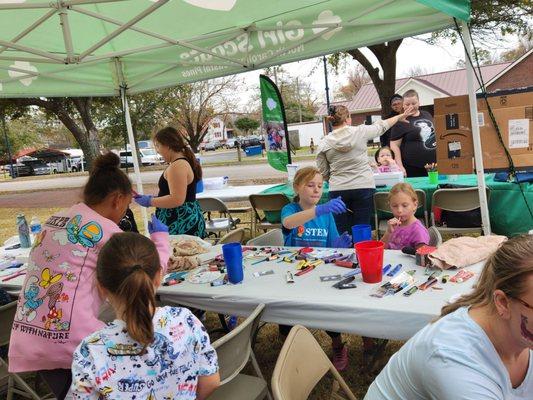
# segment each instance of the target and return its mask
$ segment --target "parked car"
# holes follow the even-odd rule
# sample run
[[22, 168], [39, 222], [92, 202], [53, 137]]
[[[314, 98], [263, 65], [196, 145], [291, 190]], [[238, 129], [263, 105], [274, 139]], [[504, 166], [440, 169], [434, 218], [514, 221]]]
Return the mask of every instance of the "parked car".
[[231, 138], [232, 139], [227, 139], [223, 147], [227, 149], [232, 149], [237, 147], [238, 141], [237, 139]]
[[[138, 149], [141, 157], [141, 164], [145, 166], [148, 165], [153, 165], [165, 163], [163, 159], [154, 149], [144, 148], [146, 149]], [[132, 152], [129, 149], [128, 151], [122, 150], [119, 154], [121, 167], [129, 167], [133, 166]]]
[[260, 146], [262, 145], [261, 141], [257, 138], [247, 138], [240, 141], [240, 145], [243, 150], [247, 148], [247, 147], [256, 146]]
[[222, 147], [222, 144], [218, 141], [215, 140], [215, 141], [208, 142], [205, 146], [205, 151], [214, 151]]
[[31, 171], [30, 175], [46, 175], [51, 173], [51, 170], [49, 166], [44, 162], [40, 160], [26, 160], [21, 163], [27, 166], [31, 169]]
[[13, 164], [11, 169], [11, 165], [7, 166], [10, 175], [14, 178], [21, 176], [31, 176], [32, 174], [32, 168], [29, 166], [22, 163], [16, 163], [18, 164]]

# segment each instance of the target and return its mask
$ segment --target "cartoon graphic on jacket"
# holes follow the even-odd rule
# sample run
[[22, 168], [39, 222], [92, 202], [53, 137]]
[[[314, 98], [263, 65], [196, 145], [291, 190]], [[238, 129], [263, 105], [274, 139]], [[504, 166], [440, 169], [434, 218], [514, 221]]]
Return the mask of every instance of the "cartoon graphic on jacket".
[[[121, 232], [120, 228], [112, 221], [101, 216], [82, 202], [59, 214], [49, 218], [43, 226], [43, 230], [37, 237], [31, 250], [25, 280], [20, 294], [11, 336], [9, 352], [9, 371], [14, 372], [61, 368], [70, 368], [73, 351], [83, 338], [103, 326], [102, 322], [97, 319], [102, 301], [95, 285], [95, 270], [96, 260], [101, 247], [115, 233]], [[166, 267], [169, 251], [168, 233], [156, 233], [151, 236], [158, 249], [162, 265]]]

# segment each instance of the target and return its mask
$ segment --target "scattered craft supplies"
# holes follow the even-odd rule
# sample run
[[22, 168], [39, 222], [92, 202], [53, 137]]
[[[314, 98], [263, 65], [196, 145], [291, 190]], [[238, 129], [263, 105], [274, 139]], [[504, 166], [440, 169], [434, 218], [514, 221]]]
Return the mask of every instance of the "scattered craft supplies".
[[319, 277], [321, 282], [338, 281], [342, 279], [343, 277], [339, 274], [335, 274], [337, 275], [329, 275], [321, 276]]
[[414, 284], [414, 275], [416, 272], [416, 270], [402, 271], [400, 274], [384, 284], [377, 288], [374, 293], [370, 293], [372, 297], [382, 298], [382, 297], [396, 294], [404, 289], [408, 286]]
[[357, 287], [354, 281], [355, 280], [355, 276], [350, 276], [334, 284], [332, 287], [339, 289], [348, 289], [355, 288]]
[[272, 270], [264, 270], [266, 271], [254, 272], [253, 275], [255, 277], [259, 277], [267, 275], [273, 275], [274, 273], [274, 271]]

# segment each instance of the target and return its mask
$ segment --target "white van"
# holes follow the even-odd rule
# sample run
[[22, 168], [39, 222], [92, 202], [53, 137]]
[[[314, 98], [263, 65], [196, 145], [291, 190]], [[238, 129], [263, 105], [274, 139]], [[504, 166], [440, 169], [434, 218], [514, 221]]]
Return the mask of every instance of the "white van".
[[[163, 164], [164, 162], [163, 158], [152, 148], [146, 148], [142, 149], [138, 149], [141, 157], [141, 163], [143, 166], [150, 165], [154, 165]], [[132, 154], [130, 150], [121, 150], [119, 154], [120, 159], [121, 167], [125, 167], [127, 165], [128, 167], [133, 166], [133, 161]]]

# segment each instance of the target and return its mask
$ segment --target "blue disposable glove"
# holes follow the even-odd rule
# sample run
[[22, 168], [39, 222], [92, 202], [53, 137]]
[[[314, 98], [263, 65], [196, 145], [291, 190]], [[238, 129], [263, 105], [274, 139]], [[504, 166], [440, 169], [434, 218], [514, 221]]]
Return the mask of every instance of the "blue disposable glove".
[[317, 205], [315, 208], [315, 213], [317, 217], [326, 214], [330, 213], [337, 214], [345, 213], [347, 210], [345, 203], [342, 200], [340, 196], [339, 197], [332, 199], [327, 202], [323, 204]]
[[148, 222], [148, 230], [150, 234], [160, 232], [164, 232], [169, 233], [168, 226], [158, 219], [155, 214], [152, 214], [151, 219], [152, 220]]
[[340, 236], [338, 237], [333, 241], [332, 246], [334, 248], [351, 248], [352, 246], [352, 237], [346, 232], [345, 232]]
[[134, 196], [134, 201], [138, 204], [143, 207], [150, 207], [153, 196], [149, 195], [138, 195]]

